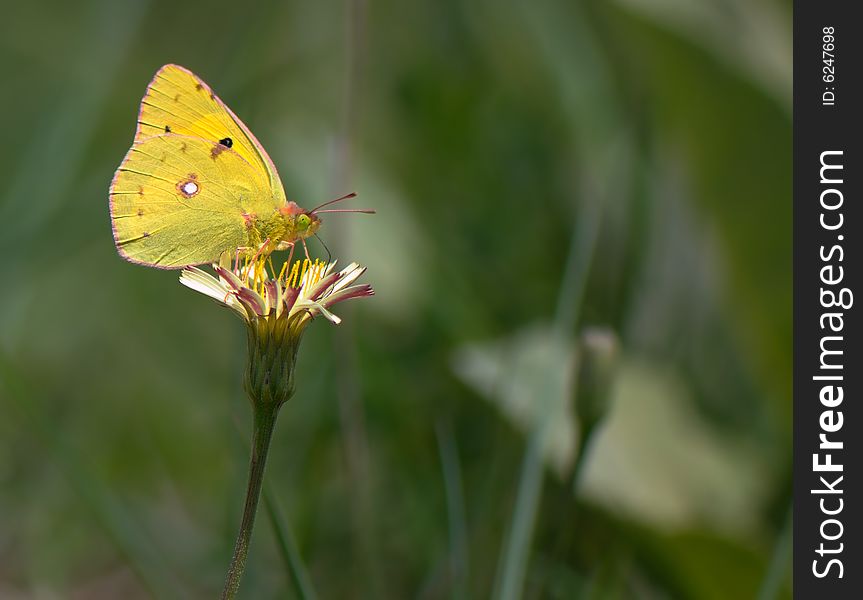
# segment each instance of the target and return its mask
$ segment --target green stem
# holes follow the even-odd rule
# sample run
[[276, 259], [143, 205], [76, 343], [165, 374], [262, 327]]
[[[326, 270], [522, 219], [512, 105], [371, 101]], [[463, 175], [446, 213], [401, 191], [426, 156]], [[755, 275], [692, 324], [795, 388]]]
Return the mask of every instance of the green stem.
[[[546, 400], [546, 406], [539, 408], [542, 412], [539, 423], [535, 424], [529, 436], [522, 463], [516, 499], [507, 537], [502, 548], [493, 596], [497, 600], [513, 600], [522, 597], [525, 578], [527, 571], [538, 508], [541, 500], [544, 475], [542, 444], [555, 417], [548, 407], [548, 391], [542, 388], [536, 395], [541, 400]], [[571, 237], [569, 251], [559, 292], [553, 330], [560, 336], [570, 336], [578, 321], [581, 303], [593, 257], [602, 216], [602, 204], [589, 202], [577, 222]]]
[[577, 492], [583, 470], [590, 447], [593, 435], [596, 429], [596, 422], [583, 426], [580, 435], [575, 462], [571, 474], [570, 480], [572, 484], [572, 488], [573, 494]]
[[523, 459], [513, 518], [510, 526], [507, 543], [500, 559], [493, 597], [497, 600], [516, 600], [522, 596], [522, 589], [527, 569], [534, 526], [541, 495], [543, 472], [542, 441], [546, 432], [546, 425], [539, 425], [531, 432]]
[[257, 508], [260, 497], [266, 460], [279, 407], [253, 404], [254, 421], [249, 476], [246, 498], [242, 520], [233, 555], [222, 595], [222, 600], [229, 600], [235, 597], [244, 571]]

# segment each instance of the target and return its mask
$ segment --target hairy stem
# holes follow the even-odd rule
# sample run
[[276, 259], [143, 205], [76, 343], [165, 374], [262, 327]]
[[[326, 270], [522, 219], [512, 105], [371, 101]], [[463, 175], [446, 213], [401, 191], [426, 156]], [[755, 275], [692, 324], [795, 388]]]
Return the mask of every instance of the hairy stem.
[[234, 598], [238, 590], [241, 578], [244, 572], [258, 504], [260, 497], [266, 460], [278, 411], [278, 406], [266, 405], [253, 405], [254, 420], [248, 486], [242, 520], [222, 595], [222, 600], [229, 600]]

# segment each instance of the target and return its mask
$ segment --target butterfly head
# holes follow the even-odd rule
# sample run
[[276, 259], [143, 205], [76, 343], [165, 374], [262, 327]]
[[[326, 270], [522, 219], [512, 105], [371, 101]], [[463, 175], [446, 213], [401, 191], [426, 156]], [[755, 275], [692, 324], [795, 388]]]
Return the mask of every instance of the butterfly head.
[[313, 236], [317, 231], [320, 226], [321, 221], [318, 215], [313, 211], [309, 211], [302, 208], [294, 202], [290, 201], [286, 206], [281, 209], [281, 213], [286, 222], [290, 238], [297, 239], [304, 239]]
[[371, 214], [376, 211], [369, 209], [323, 209], [331, 204], [355, 197], [354, 192], [324, 203], [311, 210], [303, 209], [293, 201], [288, 202], [284, 207], [279, 210], [288, 223], [289, 238], [298, 239], [304, 239], [316, 235], [321, 223], [320, 213], [350, 212]]
[[314, 235], [320, 226], [321, 220], [314, 212], [300, 212], [295, 218], [295, 230], [298, 236], [303, 239]]

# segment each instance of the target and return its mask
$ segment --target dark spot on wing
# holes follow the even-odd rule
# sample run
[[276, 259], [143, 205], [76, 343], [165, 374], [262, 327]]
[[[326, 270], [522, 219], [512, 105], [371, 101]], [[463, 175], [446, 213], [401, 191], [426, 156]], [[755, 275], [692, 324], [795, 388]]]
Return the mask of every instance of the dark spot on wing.
[[220, 140], [219, 139], [219, 144], [220, 144], [228, 148], [231, 148], [233, 143], [231, 137], [227, 137]]
[[165, 133], [171, 133], [171, 129], [169, 125], [165, 125], [164, 129]]
[[142, 235], [145, 239], [146, 238], [150, 237], [150, 233], [145, 231], [145, 232], [142, 233]]
[[175, 103], [176, 102], [179, 102], [179, 100], [181, 96], [181, 94], [176, 94], [174, 98]]
[[139, 185], [138, 188], [138, 195], [143, 195], [144, 193], [144, 189], [142, 185]]
[[137, 211], [137, 214], [139, 217], [144, 215], [144, 211], [143, 208], [139, 208]]
[[182, 153], [186, 153], [187, 147], [186, 143], [184, 142], [183, 142], [180, 147], [180, 150]]
[[224, 151], [226, 147], [220, 144], [214, 144], [211, 150], [211, 158], [214, 160]]
[[196, 90], [200, 91], [203, 87], [204, 86], [200, 83], [199, 83], [195, 85], [196, 89]]

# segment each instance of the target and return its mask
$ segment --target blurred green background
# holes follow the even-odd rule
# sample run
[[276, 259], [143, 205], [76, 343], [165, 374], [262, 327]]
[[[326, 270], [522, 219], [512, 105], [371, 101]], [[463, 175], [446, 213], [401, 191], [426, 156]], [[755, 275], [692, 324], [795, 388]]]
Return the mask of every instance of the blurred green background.
[[[329, 215], [321, 235], [337, 258], [365, 263], [376, 297], [337, 307], [344, 324], [314, 323], [302, 343], [296, 396], [282, 409], [267, 470], [269, 486], [320, 598], [790, 598], [791, 414], [791, 2], [766, 0], [397, 1], [206, 3], [41, 0], [4, 4], [0, 41], [4, 143], [0, 144], [0, 248], [0, 598], [211, 598], [220, 591], [239, 521], [245, 484], [250, 413], [240, 385], [246, 353], [243, 325], [231, 312], [178, 285], [177, 275], [122, 262], [113, 247], [107, 209], [107, 184], [131, 142], [140, 98], [157, 67], [173, 61], [198, 73], [255, 132], [280, 170], [288, 197], [307, 207], [355, 189], [354, 206], [377, 208], [377, 216]], [[260, 512], [241, 598], [295, 597], [271, 521]], [[605, 394], [586, 394], [599, 372], [585, 367], [585, 329], [618, 349]], [[585, 398], [605, 408], [586, 445]]]

